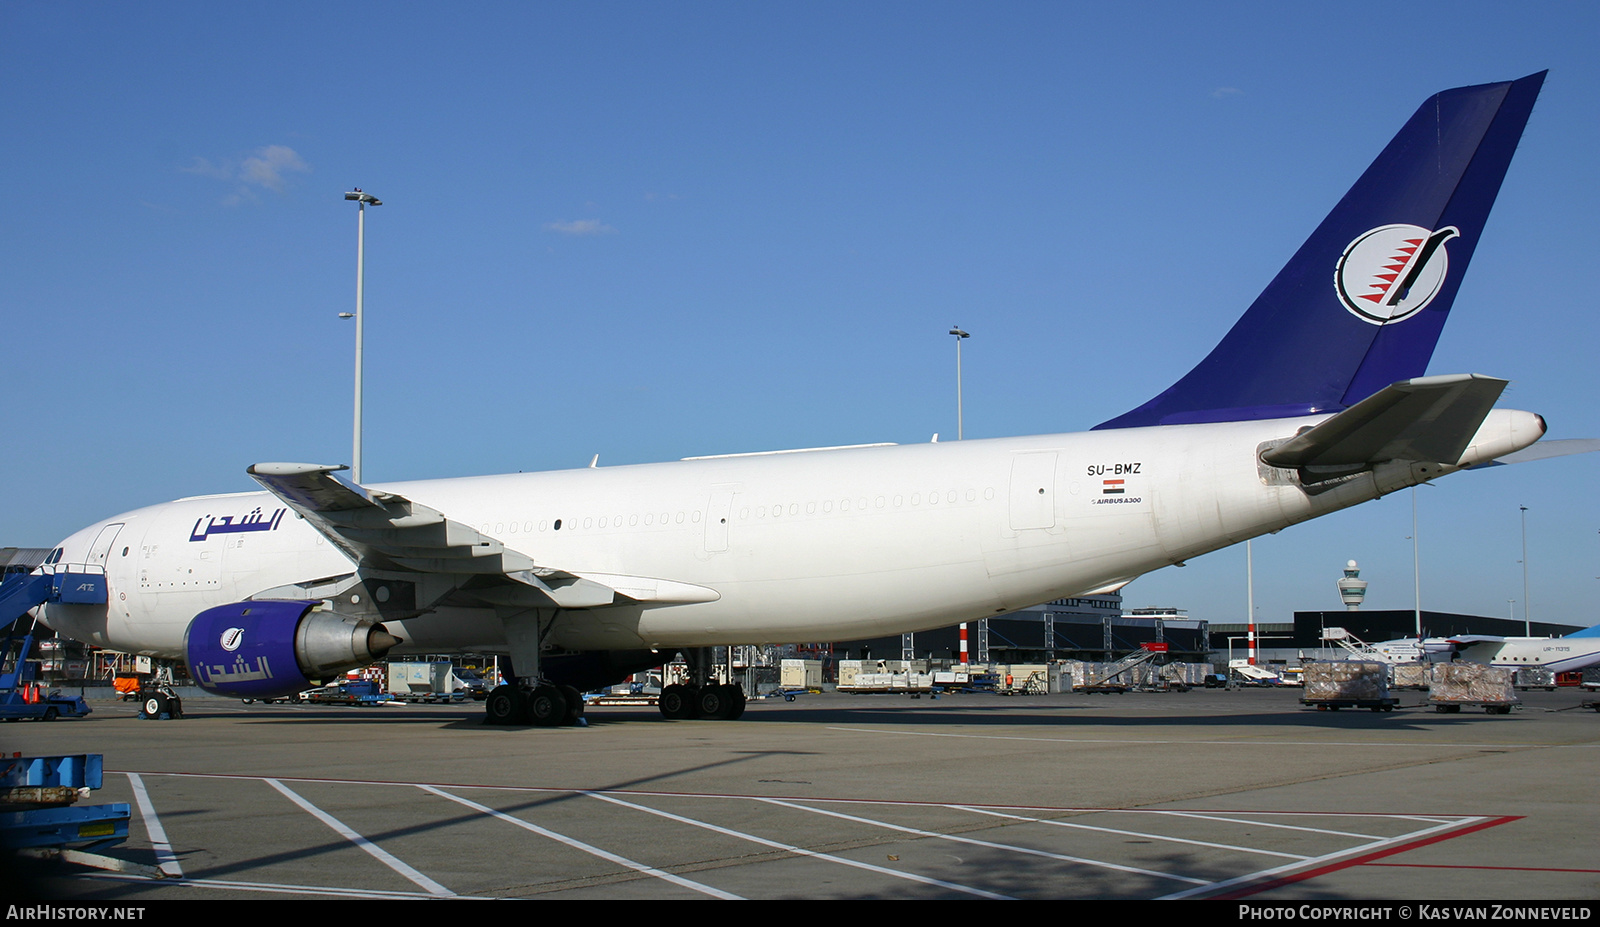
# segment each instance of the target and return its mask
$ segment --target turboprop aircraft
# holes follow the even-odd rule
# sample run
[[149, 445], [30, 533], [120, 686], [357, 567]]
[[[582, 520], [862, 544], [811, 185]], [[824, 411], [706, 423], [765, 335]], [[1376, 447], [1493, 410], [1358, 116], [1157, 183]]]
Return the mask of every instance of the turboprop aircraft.
[[1583, 669], [1600, 663], [1600, 626], [1594, 626], [1560, 637], [1505, 637], [1490, 635], [1459, 635], [1445, 639], [1459, 660], [1484, 663], [1500, 667], [1542, 667], [1558, 673]]
[[249, 699], [289, 693], [391, 653], [490, 652], [508, 654], [516, 676], [485, 699], [489, 723], [571, 724], [582, 709], [577, 693], [686, 653], [694, 681], [665, 689], [659, 707], [667, 718], [738, 718], [745, 700], [738, 686], [709, 684], [710, 646], [855, 639], [947, 626], [1064, 597], [1114, 590], [1142, 574], [1510, 454], [1538, 441], [1546, 423], [1531, 412], [1492, 409], [1507, 381], [1477, 374], [1425, 376], [1427, 365], [1545, 75], [1517, 80], [1449, 90], [1427, 99], [1209, 356], [1167, 391], [1086, 433], [731, 455], [636, 466], [358, 485], [336, 465], [260, 462], [247, 469], [261, 490], [183, 499], [121, 514], [65, 538], [35, 580], [44, 622], [68, 637], [108, 649], [185, 660], [196, 683], [212, 693]]
[[1471, 634], [1415, 639], [1403, 639], [1372, 645], [1388, 662], [1448, 661], [1454, 660], [1481, 663], [1504, 668], [1541, 667], [1558, 673], [1580, 670], [1600, 663], [1600, 624], [1559, 637], [1513, 637], [1493, 635]]
[[1335, 627], [1325, 628], [1322, 637], [1324, 641], [1336, 642], [1359, 659], [1374, 659], [1393, 664], [1458, 661], [1479, 663], [1507, 668], [1542, 667], [1557, 672], [1580, 670], [1600, 663], [1600, 625], [1571, 632], [1563, 637], [1514, 637], [1479, 634], [1461, 634], [1451, 636], [1395, 639], [1371, 644], [1365, 644], [1344, 628]]

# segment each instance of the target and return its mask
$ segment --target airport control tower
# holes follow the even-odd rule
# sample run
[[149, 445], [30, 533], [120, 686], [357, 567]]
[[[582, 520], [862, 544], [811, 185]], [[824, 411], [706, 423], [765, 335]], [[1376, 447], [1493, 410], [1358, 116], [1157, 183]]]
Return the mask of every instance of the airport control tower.
[[1343, 577], [1337, 583], [1341, 599], [1349, 611], [1359, 610], [1368, 586], [1368, 582], [1359, 578], [1360, 571], [1356, 560], [1349, 560], [1343, 572]]

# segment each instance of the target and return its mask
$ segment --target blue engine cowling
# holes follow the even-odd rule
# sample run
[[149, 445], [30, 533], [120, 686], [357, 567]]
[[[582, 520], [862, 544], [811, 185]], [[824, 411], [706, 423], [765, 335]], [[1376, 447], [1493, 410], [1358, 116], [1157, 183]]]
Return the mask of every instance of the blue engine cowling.
[[214, 694], [249, 699], [279, 697], [310, 688], [314, 681], [379, 660], [399, 641], [380, 624], [319, 609], [322, 600], [262, 600], [232, 603], [203, 611], [192, 620], [185, 634], [185, 650], [190, 673], [201, 688]]

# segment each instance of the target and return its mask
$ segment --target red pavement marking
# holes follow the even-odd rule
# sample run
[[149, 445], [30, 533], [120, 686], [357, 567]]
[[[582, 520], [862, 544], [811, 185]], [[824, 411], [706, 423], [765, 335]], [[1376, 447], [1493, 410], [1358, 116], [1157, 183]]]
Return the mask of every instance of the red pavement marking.
[[[1486, 820], [1470, 826], [1391, 846], [1371, 853], [1235, 889], [1225, 894], [1212, 896], [1219, 900], [1235, 900], [1245, 898], [1275, 888], [1307, 880], [1356, 866], [1370, 864], [1374, 861], [1422, 847], [1522, 819], [1523, 816], [1501, 816]], [[1475, 867], [1440, 867], [1445, 868], [1479, 868]]]

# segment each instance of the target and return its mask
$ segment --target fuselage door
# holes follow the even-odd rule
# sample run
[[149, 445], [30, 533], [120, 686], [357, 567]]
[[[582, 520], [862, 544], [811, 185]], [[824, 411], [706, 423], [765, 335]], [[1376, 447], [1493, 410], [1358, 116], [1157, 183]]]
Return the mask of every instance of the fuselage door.
[[729, 522], [731, 518], [732, 506], [737, 487], [731, 483], [712, 487], [707, 508], [704, 541], [705, 551], [713, 553], [728, 551], [729, 546]]
[[1056, 524], [1055, 492], [1057, 452], [1022, 453], [1013, 458], [1010, 487], [1009, 518], [1012, 530], [1051, 528]]
[[106, 567], [111, 548], [124, 525], [123, 523], [113, 523], [104, 526], [97, 536], [90, 548], [86, 562], [92, 566]]

